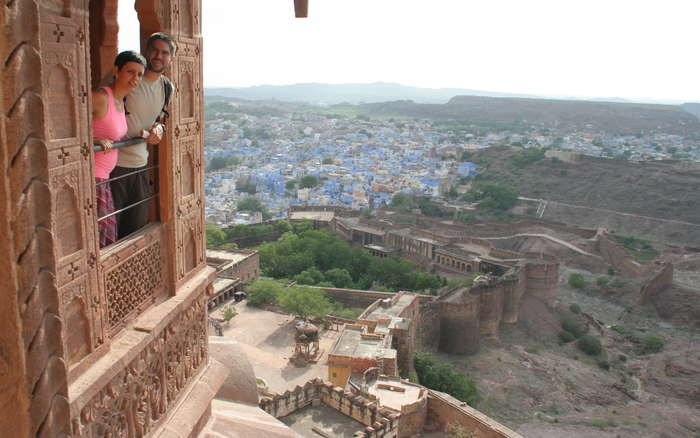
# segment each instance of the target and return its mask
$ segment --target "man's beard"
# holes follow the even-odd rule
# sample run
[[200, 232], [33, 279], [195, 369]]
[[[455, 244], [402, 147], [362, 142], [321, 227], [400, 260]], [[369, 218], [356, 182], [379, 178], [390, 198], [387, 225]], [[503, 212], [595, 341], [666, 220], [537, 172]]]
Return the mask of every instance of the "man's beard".
[[148, 64], [148, 70], [153, 72], [156, 73], [162, 73], [166, 70], [167, 66], [162, 63], [161, 62], [162, 67], [159, 69], [154, 68], [153, 64], [149, 61]]

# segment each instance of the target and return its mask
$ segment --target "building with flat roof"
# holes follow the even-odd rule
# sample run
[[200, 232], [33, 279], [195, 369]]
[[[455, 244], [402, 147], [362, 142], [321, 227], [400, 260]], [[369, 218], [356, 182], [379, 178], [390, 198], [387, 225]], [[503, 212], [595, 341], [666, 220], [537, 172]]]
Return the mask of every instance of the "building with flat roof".
[[222, 250], [206, 249], [206, 263], [210, 266], [216, 269], [217, 279], [213, 282], [214, 294], [210, 297], [208, 305], [210, 310], [215, 308], [219, 305], [233, 297], [235, 293], [242, 290], [244, 286], [254, 280], [259, 274], [260, 269], [259, 264], [259, 252], [251, 250]]
[[390, 338], [377, 334], [369, 333], [367, 325], [357, 324], [346, 324], [341, 330], [340, 335], [332, 347], [327, 357], [328, 369], [328, 379], [334, 386], [345, 387], [349, 379], [354, 375], [358, 375], [370, 368], [376, 367], [382, 369], [385, 374], [396, 375], [396, 351], [390, 347]]

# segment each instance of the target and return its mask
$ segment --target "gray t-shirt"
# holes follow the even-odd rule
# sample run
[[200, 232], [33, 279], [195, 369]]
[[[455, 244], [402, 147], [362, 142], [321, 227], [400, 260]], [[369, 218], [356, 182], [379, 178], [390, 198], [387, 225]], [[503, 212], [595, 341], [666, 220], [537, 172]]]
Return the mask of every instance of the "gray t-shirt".
[[[126, 106], [128, 113], [126, 117], [128, 129], [127, 136], [129, 138], [140, 137], [143, 129], [149, 130], [160, 114], [164, 103], [164, 77], [161, 75], [158, 79], [152, 82], [148, 80], [144, 77], [139, 86], [126, 96]], [[129, 168], [135, 168], [147, 165], [148, 155], [147, 145], [143, 144], [120, 149], [119, 150], [117, 166]]]

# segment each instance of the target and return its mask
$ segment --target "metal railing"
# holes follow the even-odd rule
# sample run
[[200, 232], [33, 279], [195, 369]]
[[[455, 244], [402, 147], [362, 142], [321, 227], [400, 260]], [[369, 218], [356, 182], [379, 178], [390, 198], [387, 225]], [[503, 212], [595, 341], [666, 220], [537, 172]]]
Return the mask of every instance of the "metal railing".
[[[97, 219], [98, 223], [113, 216], [115, 216], [134, 207], [148, 202], [159, 197], [158, 190], [156, 190], [154, 194], [141, 200], [130, 204], [118, 210], [116, 210], [108, 214]], [[137, 174], [151, 171], [160, 167], [157, 165], [150, 166], [131, 172], [112, 178], [107, 179], [96, 184], [96, 186], [108, 183]], [[135, 138], [113, 143], [113, 149], [117, 149], [140, 145], [146, 145], [146, 141], [142, 138]], [[102, 145], [94, 144], [92, 149], [96, 152], [99, 151], [103, 151]]]
[[[141, 144], [146, 144], [146, 141], [142, 138], [134, 138], [122, 141], [117, 142], [113, 142], [113, 149], [117, 149], [122, 148], [133, 146]], [[102, 145], [94, 144], [92, 149], [97, 152], [98, 151], [103, 151]]]

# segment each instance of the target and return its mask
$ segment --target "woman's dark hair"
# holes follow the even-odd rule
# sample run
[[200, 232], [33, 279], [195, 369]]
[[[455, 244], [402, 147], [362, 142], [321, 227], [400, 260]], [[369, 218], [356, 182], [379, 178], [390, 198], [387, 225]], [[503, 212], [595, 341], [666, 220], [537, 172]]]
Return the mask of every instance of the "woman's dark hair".
[[138, 52], [129, 50], [130, 51], [124, 51], [118, 54], [114, 61], [114, 65], [121, 69], [125, 64], [129, 62], [133, 62], [141, 64], [145, 69], [147, 65], [146, 59]]
[[177, 47], [173, 39], [167, 34], [162, 32], [158, 32], [150, 35], [146, 41], [146, 45], [147, 49], [151, 47], [152, 43], [156, 40], [162, 40], [166, 42], [169, 46], [170, 50], [170, 54], [174, 56], [177, 50]]

